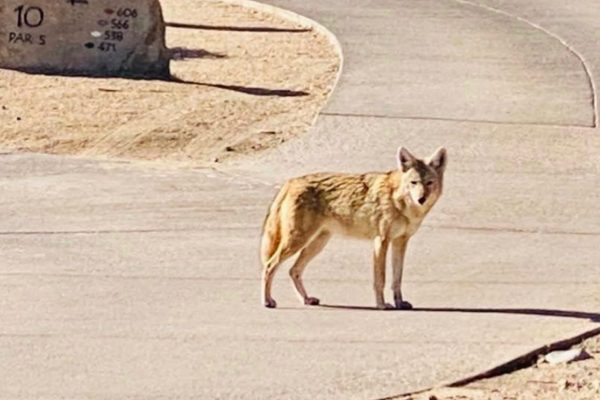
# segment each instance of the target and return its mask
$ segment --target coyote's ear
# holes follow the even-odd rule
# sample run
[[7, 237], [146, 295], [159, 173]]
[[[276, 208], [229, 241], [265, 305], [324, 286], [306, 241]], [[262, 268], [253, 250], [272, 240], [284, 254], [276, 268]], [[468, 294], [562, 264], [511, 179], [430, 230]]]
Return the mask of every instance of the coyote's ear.
[[445, 148], [441, 147], [430, 157], [429, 165], [435, 169], [439, 173], [443, 173], [446, 167], [447, 163], [447, 152]]
[[399, 147], [397, 153], [397, 158], [398, 168], [404, 172], [411, 168], [416, 160], [416, 159], [407, 149], [403, 147]]

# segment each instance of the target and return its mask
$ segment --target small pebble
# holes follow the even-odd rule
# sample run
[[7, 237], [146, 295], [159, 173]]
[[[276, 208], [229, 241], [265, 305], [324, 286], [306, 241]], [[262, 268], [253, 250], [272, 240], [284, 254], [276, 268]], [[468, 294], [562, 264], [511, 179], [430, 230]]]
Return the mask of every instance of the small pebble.
[[568, 388], [572, 386], [572, 383], [570, 382], [566, 379], [562, 379], [558, 381], [558, 389], [561, 391], [567, 390]]

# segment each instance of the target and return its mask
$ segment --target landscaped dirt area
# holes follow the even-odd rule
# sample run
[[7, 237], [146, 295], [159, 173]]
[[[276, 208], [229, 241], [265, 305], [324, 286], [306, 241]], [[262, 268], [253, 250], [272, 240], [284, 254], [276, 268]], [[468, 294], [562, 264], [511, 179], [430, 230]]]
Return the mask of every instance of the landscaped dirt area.
[[97, 79], [32, 75], [0, 69], [0, 148], [5, 151], [41, 152], [55, 154], [68, 154], [125, 159], [156, 160], [197, 164], [221, 162], [231, 156], [250, 153], [274, 146], [306, 131], [310, 126], [333, 88], [340, 66], [338, 50], [323, 33], [308, 26], [269, 13], [218, 0], [187, 1], [163, 0], [165, 20], [172, 24], [167, 30], [167, 42], [173, 53], [172, 71], [175, 80], [171, 82], [118, 79]]
[[583, 347], [591, 358], [567, 364], [562, 363], [552, 365], [541, 360], [534, 366], [494, 378], [475, 382], [464, 387], [435, 389], [418, 395], [401, 397], [397, 400], [559, 400], [600, 400], [600, 336], [596, 336], [577, 346], [578, 348]]

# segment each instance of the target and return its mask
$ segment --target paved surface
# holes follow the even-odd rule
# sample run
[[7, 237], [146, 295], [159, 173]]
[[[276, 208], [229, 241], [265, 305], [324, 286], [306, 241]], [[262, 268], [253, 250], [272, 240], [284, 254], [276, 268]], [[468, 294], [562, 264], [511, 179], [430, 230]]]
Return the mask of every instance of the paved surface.
[[[0, 157], [0, 250], [2, 257], [0, 288], [0, 398], [107, 398], [111, 399], [214, 398], [366, 399], [393, 395], [464, 377], [542, 345], [597, 326], [600, 301], [600, 208], [600, 146], [590, 79], [600, 67], [600, 41], [596, 40], [600, 6], [589, 0], [572, 4], [551, 0], [533, 6], [502, 0], [503, 9], [530, 22], [475, 5], [450, 1], [288, 1], [270, 2], [319, 20], [336, 34], [344, 47], [346, 70], [334, 97], [309, 136], [285, 145], [257, 160], [243, 160], [223, 172], [172, 170], [44, 156], [8, 154]], [[281, 307], [273, 311], [259, 307], [258, 235], [264, 212], [278, 182], [291, 175], [316, 170], [359, 171], [394, 167], [393, 152], [400, 143], [423, 155], [444, 143], [451, 155], [445, 195], [409, 248], [404, 292], [420, 310], [413, 312], [382, 312], [351, 307], [372, 305], [369, 243], [335, 240], [308, 270], [306, 284], [323, 302], [339, 308], [300, 308], [283, 269], [273, 291]]]

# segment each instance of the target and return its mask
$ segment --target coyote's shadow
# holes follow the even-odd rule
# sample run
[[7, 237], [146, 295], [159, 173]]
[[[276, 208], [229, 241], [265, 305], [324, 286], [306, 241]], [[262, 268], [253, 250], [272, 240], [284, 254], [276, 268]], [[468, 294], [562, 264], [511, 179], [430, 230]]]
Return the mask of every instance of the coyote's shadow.
[[[410, 312], [428, 312], [451, 313], [495, 314], [531, 315], [534, 316], [545, 316], [565, 318], [588, 319], [593, 322], [600, 322], [600, 313], [596, 313], [577, 311], [548, 309], [526, 308], [469, 308], [447, 307], [416, 307], [411, 310], [385, 310], [387, 311]], [[319, 306], [325, 308], [347, 310], [381, 311], [374, 307], [346, 305], [323, 304]]]

